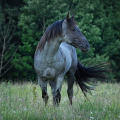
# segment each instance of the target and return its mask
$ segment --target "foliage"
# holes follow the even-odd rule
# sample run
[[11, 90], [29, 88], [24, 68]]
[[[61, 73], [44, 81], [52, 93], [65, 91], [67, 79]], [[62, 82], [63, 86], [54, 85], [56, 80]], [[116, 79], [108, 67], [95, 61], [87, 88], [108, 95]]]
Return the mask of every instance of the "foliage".
[[[114, 77], [119, 83], [120, 79], [120, 58], [119, 54], [120, 48], [120, 35], [119, 33], [120, 29], [119, 24], [120, 26], [120, 11], [119, 4], [120, 6], [120, 1], [116, 0], [110, 0], [112, 1], [104, 0], [106, 1], [96, 0], [95, 1], [91, 0], [86, 1], [84, 0], [45, 0], [19, 0], [15, 2], [8, 0], [2, 1], [2, 3], [0, 7], [1, 11], [0, 18], [0, 26], [3, 25], [3, 16], [5, 16], [8, 23], [9, 18], [12, 20], [14, 25], [17, 26], [15, 33], [12, 39], [11, 39], [13, 43], [18, 41], [20, 44], [19, 49], [15, 55], [14, 58], [10, 64], [13, 66], [7, 74], [2, 77], [8, 80], [8, 78], [15, 79], [21, 79], [26, 78], [24, 79], [34, 80], [36, 79], [36, 75], [34, 71], [33, 64], [33, 60], [36, 47], [42, 35], [48, 26], [54, 22], [63, 19], [66, 15], [69, 10], [71, 14], [75, 11], [75, 19], [81, 31], [86, 37], [90, 44], [90, 51], [87, 53], [82, 53], [77, 49], [78, 58], [84, 65], [87, 61], [88, 64], [96, 64], [109, 61], [111, 64], [112, 73], [110, 73], [110, 82]], [[16, 50], [13, 46], [12, 51]]]

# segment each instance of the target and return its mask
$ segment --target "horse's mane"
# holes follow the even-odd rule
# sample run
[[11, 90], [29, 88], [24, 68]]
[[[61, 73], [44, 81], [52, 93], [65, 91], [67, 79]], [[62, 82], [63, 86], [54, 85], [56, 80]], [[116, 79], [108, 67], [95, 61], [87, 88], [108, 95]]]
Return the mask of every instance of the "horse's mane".
[[62, 36], [62, 23], [64, 19], [63, 20], [57, 21], [48, 27], [45, 32], [41, 38], [39, 44], [38, 42], [37, 51], [38, 49], [43, 50], [44, 48], [44, 46], [47, 40], [49, 42], [51, 40], [52, 40], [57, 37]]
[[[54, 38], [62, 36], [62, 24], [65, 18], [63, 20], [57, 21], [48, 27], [43, 35], [40, 40], [37, 47], [36, 51], [40, 49], [41, 50], [45, 49], [44, 48], [44, 46], [47, 40], [49, 42], [51, 40], [56, 39]], [[74, 25], [72, 24], [76, 24], [74, 20], [70, 18], [68, 23], [68, 27], [70, 28]]]

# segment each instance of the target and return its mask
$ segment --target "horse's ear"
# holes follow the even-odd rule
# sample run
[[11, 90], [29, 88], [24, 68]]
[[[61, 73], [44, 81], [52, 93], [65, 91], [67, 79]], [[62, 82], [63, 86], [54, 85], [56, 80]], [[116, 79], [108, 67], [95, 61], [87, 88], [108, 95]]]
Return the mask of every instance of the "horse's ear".
[[69, 19], [69, 11], [66, 17], [67, 22]]
[[71, 18], [74, 19], [74, 17], [75, 13], [74, 12]]

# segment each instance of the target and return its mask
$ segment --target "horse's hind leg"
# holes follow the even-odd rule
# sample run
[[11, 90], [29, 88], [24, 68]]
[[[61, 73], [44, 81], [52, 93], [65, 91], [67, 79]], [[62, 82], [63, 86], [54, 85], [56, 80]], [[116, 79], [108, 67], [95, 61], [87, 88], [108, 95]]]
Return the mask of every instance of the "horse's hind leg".
[[55, 105], [59, 106], [59, 104], [61, 100], [61, 92], [60, 94], [61, 90], [63, 81], [64, 75], [61, 75], [58, 77], [57, 78], [55, 81], [49, 81], [49, 85], [50, 84], [53, 96], [53, 105]]
[[68, 86], [67, 92], [70, 103], [72, 105], [73, 92], [74, 78], [74, 71], [70, 70], [68, 70], [70, 71], [66, 73]]
[[45, 106], [48, 102], [48, 97], [49, 99], [47, 92], [47, 82], [42, 81], [42, 79], [38, 77], [38, 82], [42, 90], [42, 97], [45, 103]]

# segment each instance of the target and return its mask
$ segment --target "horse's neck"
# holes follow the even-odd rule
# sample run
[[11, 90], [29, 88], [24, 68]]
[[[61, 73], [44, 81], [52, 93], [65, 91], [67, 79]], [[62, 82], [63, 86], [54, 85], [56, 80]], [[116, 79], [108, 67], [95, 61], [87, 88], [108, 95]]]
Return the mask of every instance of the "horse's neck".
[[48, 61], [53, 61], [53, 60], [57, 55], [58, 57], [59, 51], [59, 47], [61, 43], [61, 38], [57, 38], [53, 40], [48, 41], [50, 42], [46, 41], [43, 52], [45, 60], [46, 59], [47, 60], [48, 58]]

